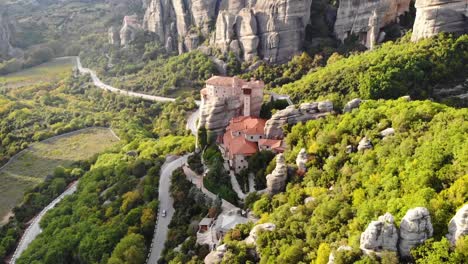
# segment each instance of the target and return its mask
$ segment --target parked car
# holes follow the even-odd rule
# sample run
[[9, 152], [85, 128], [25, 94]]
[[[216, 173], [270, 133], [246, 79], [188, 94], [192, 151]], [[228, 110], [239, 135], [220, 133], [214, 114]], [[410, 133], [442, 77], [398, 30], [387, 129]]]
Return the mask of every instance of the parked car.
[[166, 217], [166, 213], [167, 215], [166, 211], [167, 210], [162, 210], [162, 217]]

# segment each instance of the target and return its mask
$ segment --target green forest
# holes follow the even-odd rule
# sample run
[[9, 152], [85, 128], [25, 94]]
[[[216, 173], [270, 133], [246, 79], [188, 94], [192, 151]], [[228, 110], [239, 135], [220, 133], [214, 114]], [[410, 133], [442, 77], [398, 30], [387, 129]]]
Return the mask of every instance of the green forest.
[[[335, 253], [335, 263], [379, 263], [375, 257], [363, 256], [359, 248], [360, 235], [371, 221], [387, 212], [395, 216], [395, 223], [399, 223], [408, 209], [420, 206], [429, 208], [434, 228], [434, 237], [412, 252], [414, 259], [417, 263], [465, 263], [468, 258], [468, 239], [462, 239], [452, 248], [446, 238], [448, 223], [458, 209], [468, 201], [468, 147], [466, 140], [468, 133], [468, 109], [457, 109], [428, 101], [409, 102], [404, 99], [384, 101], [367, 101], [350, 113], [330, 116], [326, 118], [294, 126], [288, 134], [287, 142], [290, 149], [285, 153], [289, 164], [295, 164], [295, 159], [300, 149], [305, 148], [310, 158], [307, 164], [308, 172], [303, 176], [290, 174], [286, 192], [271, 197], [267, 195], [259, 196], [257, 201], [250, 206], [260, 218], [259, 223], [273, 222], [278, 227], [275, 231], [261, 233], [257, 242], [261, 263], [328, 263], [328, 254], [343, 245], [350, 245], [354, 250]], [[230, 251], [237, 252], [246, 246], [241, 241], [249, 235], [240, 229], [242, 236], [225, 240]], [[356, 146], [364, 136], [372, 141], [372, 149], [347, 153], [347, 145]], [[381, 263], [399, 263], [395, 255], [386, 254]], [[395, 135], [382, 138], [380, 131], [391, 127], [395, 129]], [[241, 263], [246, 260], [233, 257], [224, 263]], [[306, 197], [316, 198], [311, 202], [303, 204]], [[289, 209], [295, 205], [297, 209], [293, 215]]]

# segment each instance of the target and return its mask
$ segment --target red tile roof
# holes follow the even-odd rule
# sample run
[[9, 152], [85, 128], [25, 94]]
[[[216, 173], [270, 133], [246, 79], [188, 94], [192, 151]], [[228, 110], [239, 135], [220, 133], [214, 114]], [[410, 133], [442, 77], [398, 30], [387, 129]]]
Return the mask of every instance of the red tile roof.
[[242, 155], [247, 156], [255, 154], [257, 151], [257, 144], [253, 142], [247, 141], [243, 135], [235, 137], [228, 131], [224, 135], [223, 140], [224, 144], [227, 149], [228, 150], [230, 159], [231, 159], [236, 155]]
[[226, 129], [226, 131], [237, 132], [241, 132], [249, 135], [253, 135], [264, 134], [264, 129], [266, 122], [266, 120], [258, 118], [244, 116], [240, 116], [240, 117], [233, 118], [230, 122], [230, 123]]
[[283, 146], [283, 142], [282, 140], [268, 139], [260, 139], [258, 143], [260, 147], [261, 146], [266, 146], [270, 147], [271, 150], [275, 150], [279, 152], [283, 152], [285, 149]]

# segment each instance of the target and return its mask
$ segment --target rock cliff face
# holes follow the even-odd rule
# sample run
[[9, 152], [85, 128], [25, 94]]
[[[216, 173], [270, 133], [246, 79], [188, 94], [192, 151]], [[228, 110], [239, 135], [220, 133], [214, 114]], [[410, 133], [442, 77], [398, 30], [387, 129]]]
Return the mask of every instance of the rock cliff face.
[[307, 171], [306, 163], [308, 162], [308, 157], [309, 159], [306, 149], [302, 148], [299, 153], [296, 159], [296, 164], [298, 167], [299, 172], [304, 173]]
[[410, 250], [418, 245], [422, 244], [422, 243], [433, 235], [433, 229], [429, 212], [426, 208], [422, 207], [418, 207], [408, 211], [402, 220], [400, 226], [400, 233], [399, 252], [402, 257], [410, 257]]
[[298, 123], [316, 119], [323, 117], [329, 114], [333, 109], [333, 104], [330, 102], [316, 102], [312, 103], [304, 103], [300, 105], [298, 110], [294, 105], [290, 106], [283, 110], [277, 112], [266, 122], [265, 129], [265, 133], [268, 138], [283, 138], [284, 134], [282, 128], [285, 125], [293, 125]]
[[379, 217], [377, 221], [372, 221], [361, 235], [360, 244], [360, 248], [367, 254], [378, 254], [383, 251], [397, 251], [397, 244], [399, 236], [398, 231], [394, 223], [394, 218], [389, 212], [384, 215]]
[[212, 251], [205, 257], [204, 262], [206, 264], [216, 264], [221, 263], [222, 260], [227, 251], [227, 247], [224, 243], [216, 248], [216, 250]]
[[[210, 44], [225, 52], [232, 51], [245, 60], [251, 60], [258, 55], [268, 61], [275, 62], [285, 61], [301, 50], [305, 33], [305, 28], [310, 19], [310, 12], [311, 0], [186, 0], [151, 0], [148, 4], [144, 19], [144, 28], [158, 35], [162, 43], [172, 42], [170, 46], [179, 46], [179, 52], [194, 50], [202, 40], [210, 38]], [[187, 42], [187, 35], [190, 35], [190, 46]]]
[[141, 30], [141, 26], [138, 22], [138, 19], [136, 15], [131, 15], [133, 16], [125, 16], [123, 20], [123, 24], [122, 27], [120, 31], [120, 36], [121, 46], [125, 46], [129, 44], [135, 40], [137, 33]]
[[275, 194], [280, 192], [283, 191], [286, 185], [287, 175], [287, 167], [285, 159], [283, 155], [284, 154], [278, 154], [276, 157], [276, 166], [272, 173], [266, 176], [267, 184], [267, 192], [271, 194]]
[[416, 17], [413, 29], [412, 40], [415, 41], [424, 38], [433, 36], [441, 32], [450, 32], [462, 34], [464, 33], [468, 33], [468, 4], [466, 0], [417, 0], [415, 5], [417, 10]]
[[462, 236], [468, 235], [468, 203], [461, 208], [451, 220], [448, 227], [449, 231], [449, 234], [447, 234], [447, 238], [449, 239], [452, 244], [455, 244], [458, 239]]
[[362, 1], [348, 0], [341, 0], [340, 2], [335, 25], [335, 34], [341, 41], [353, 34], [359, 36], [360, 41], [369, 48], [372, 48], [374, 44], [384, 37], [381, 32], [382, 28], [387, 25], [398, 20], [398, 17], [409, 10], [411, 0], [366, 0]]
[[12, 47], [11, 42], [11, 41], [13, 37], [13, 30], [14, 32], [13, 26], [6, 15], [0, 13], [0, 58], [7, 59], [11, 57], [15, 57], [18, 56], [19, 50]]
[[232, 118], [241, 114], [240, 111], [242, 104], [241, 99], [234, 97], [229, 98], [212, 100], [206, 102], [202, 104], [199, 122], [199, 127], [203, 127], [215, 134], [219, 134], [223, 132], [226, 127], [228, 126], [229, 122]]
[[118, 30], [114, 27], [110, 27], [108, 31], [108, 40], [109, 44], [114, 45], [120, 45], [120, 34]]

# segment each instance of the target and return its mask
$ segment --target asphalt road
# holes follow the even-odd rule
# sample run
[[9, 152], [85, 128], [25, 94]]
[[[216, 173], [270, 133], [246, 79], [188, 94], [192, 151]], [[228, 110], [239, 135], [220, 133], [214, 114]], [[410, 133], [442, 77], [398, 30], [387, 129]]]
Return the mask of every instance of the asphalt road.
[[[178, 158], [175, 160], [164, 164], [161, 170], [159, 186], [159, 205], [158, 218], [153, 239], [152, 244], [151, 252], [149, 256], [148, 263], [152, 264], [156, 264], [161, 255], [164, 248], [164, 244], [166, 240], [168, 232], [168, 226], [174, 214], [173, 201], [169, 191], [171, 182], [171, 178], [173, 171], [181, 167], [186, 163], [188, 155]], [[162, 210], [166, 210], [166, 215], [164, 218], [162, 215]]]

